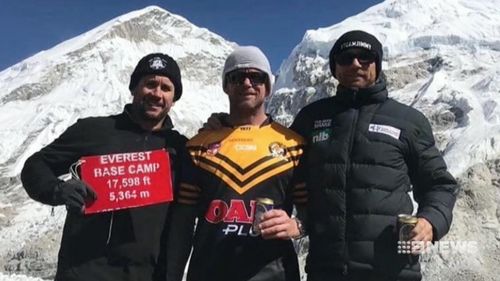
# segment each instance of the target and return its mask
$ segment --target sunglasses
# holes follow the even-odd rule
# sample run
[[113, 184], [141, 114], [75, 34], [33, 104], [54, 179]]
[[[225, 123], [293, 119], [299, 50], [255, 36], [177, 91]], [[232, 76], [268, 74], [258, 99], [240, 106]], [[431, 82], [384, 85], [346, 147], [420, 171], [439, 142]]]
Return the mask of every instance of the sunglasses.
[[356, 58], [361, 65], [368, 65], [376, 61], [377, 56], [373, 53], [368, 51], [360, 50], [350, 50], [342, 52], [335, 57], [335, 62], [340, 65], [344, 66], [351, 65], [354, 59]]
[[245, 81], [245, 79], [249, 79], [252, 85], [258, 85], [266, 83], [268, 79], [267, 74], [266, 74], [262, 72], [248, 72], [238, 71], [234, 71], [229, 73], [228, 73], [226, 77], [228, 83], [234, 84], [237, 85], [242, 85]]

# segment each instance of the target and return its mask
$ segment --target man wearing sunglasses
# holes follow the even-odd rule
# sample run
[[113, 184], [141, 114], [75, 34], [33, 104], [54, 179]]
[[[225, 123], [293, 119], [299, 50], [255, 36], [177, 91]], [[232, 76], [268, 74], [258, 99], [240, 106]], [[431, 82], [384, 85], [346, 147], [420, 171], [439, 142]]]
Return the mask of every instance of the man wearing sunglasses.
[[[260, 50], [253, 46], [238, 47], [226, 59], [223, 74], [223, 88], [229, 99], [230, 113], [221, 128], [203, 131], [191, 139], [186, 146], [189, 154], [183, 163], [181, 182], [173, 217], [168, 246], [167, 281], [181, 281], [189, 254], [193, 246], [187, 277], [187, 281], [251, 281], [300, 281], [298, 263], [291, 239], [302, 235], [301, 222], [296, 218], [290, 218], [293, 205], [300, 209], [305, 205], [307, 199], [304, 185], [296, 171], [298, 160], [303, 150], [303, 140], [297, 134], [275, 122], [266, 114], [264, 102], [271, 91], [274, 79], [268, 60]], [[259, 197], [273, 203], [266, 208], [273, 210], [266, 213], [267, 225], [254, 222]], [[196, 218], [198, 219], [193, 240], [193, 230]]]
[[[300, 166], [305, 166], [308, 195], [308, 231], [310, 244], [306, 268], [309, 281], [330, 280], [378, 281], [397, 280], [421, 280], [420, 266], [417, 255], [408, 254], [402, 246], [409, 246], [398, 239], [397, 218], [399, 214], [413, 214], [413, 204], [408, 192], [412, 191], [418, 206], [416, 213], [418, 220], [411, 233], [411, 240], [423, 243], [439, 240], [448, 232], [452, 218], [452, 210], [456, 199], [457, 183], [448, 170], [440, 153], [436, 148], [431, 127], [425, 116], [417, 110], [389, 98], [381, 68], [383, 52], [381, 43], [371, 34], [361, 31], [350, 31], [338, 38], [330, 52], [330, 70], [339, 83], [335, 96], [312, 103], [300, 111], [291, 127], [306, 139], [308, 146]], [[413, 247], [411, 253], [416, 254], [419, 247]]]

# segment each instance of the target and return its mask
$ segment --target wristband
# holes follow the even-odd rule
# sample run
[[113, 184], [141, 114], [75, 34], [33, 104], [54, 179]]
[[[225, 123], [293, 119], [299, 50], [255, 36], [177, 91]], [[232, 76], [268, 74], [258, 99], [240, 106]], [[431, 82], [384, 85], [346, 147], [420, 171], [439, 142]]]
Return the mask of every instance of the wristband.
[[305, 235], [306, 237], [306, 232], [304, 227], [301, 221], [301, 220], [296, 217], [291, 218], [296, 222], [298, 230], [299, 230], [299, 235], [298, 235], [294, 237], [290, 237], [295, 240], [303, 238]]

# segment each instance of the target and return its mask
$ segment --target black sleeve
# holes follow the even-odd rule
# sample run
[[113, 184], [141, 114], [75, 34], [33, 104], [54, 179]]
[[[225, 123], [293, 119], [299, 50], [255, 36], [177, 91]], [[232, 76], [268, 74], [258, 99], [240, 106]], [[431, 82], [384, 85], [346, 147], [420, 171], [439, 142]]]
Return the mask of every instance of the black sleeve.
[[40, 150], [27, 159], [21, 172], [21, 180], [25, 189], [30, 197], [35, 200], [45, 204], [54, 205], [58, 204], [54, 200], [53, 195], [55, 186], [62, 181], [58, 177], [69, 172], [69, 167], [79, 159], [84, 151], [85, 136], [81, 132], [79, 122], [68, 128], [65, 132], [50, 144]]
[[186, 154], [185, 150], [187, 139], [185, 136], [174, 130], [169, 130], [166, 134], [165, 138], [166, 140], [165, 149], [168, 153], [170, 158], [171, 168], [171, 174], [173, 182], [174, 194], [178, 192], [181, 174], [183, 168], [183, 164], [184, 158]]
[[427, 119], [422, 115], [418, 121], [415, 131], [410, 142], [409, 173], [413, 188], [414, 198], [419, 204], [417, 216], [427, 219], [433, 225], [434, 240], [439, 240], [448, 232], [452, 221], [452, 212], [458, 191], [458, 186], [456, 181], [452, 175], [448, 172], [446, 164], [442, 156], [436, 147], [431, 127]]
[[187, 153], [183, 153], [182, 158], [182, 168], [179, 187], [175, 197], [175, 201], [171, 209], [171, 217], [167, 245], [167, 281], [181, 281], [184, 274], [184, 270], [192, 248], [194, 228], [197, 215], [197, 205], [200, 197], [201, 191], [198, 185], [197, 174], [197, 169], [194, 165], [191, 159]]
[[305, 157], [306, 150], [303, 145], [303, 150], [302, 154], [298, 160], [298, 165], [294, 169], [293, 177], [292, 181], [293, 191], [292, 190], [293, 201], [296, 211], [296, 215], [305, 227], [308, 224], [306, 223], [307, 213], [306, 209], [308, 202], [308, 191], [306, 183], [306, 172], [307, 172], [304, 155]]
[[[308, 188], [306, 184], [307, 174], [307, 155], [308, 153], [307, 144], [304, 147], [304, 151], [294, 172], [294, 176], [293, 180], [294, 184], [294, 199], [295, 207], [297, 212], [297, 216], [305, 227], [306, 233], [309, 228], [307, 219], [308, 195]], [[306, 110], [302, 109], [297, 115], [294, 120], [290, 128], [295, 132], [302, 136], [307, 143], [309, 137], [310, 123], [310, 118]]]

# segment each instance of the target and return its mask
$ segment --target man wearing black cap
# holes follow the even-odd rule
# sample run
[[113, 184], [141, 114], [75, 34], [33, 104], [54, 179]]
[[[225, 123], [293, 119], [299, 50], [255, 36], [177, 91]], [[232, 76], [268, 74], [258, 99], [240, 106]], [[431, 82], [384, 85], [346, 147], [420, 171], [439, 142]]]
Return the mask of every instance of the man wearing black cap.
[[439, 240], [448, 232], [452, 218], [452, 210], [456, 199], [457, 183], [449, 173], [440, 152], [436, 149], [431, 127], [425, 116], [417, 110], [389, 98], [381, 69], [383, 52], [381, 43], [371, 34], [361, 31], [350, 31], [338, 38], [330, 52], [330, 70], [339, 83], [336, 96], [311, 103], [300, 111], [291, 127], [306, 139], [308, 146], [301, 163], [307, 171], [306, 182], [309, 198], [307, 231], [309, 235], [310, 245], [306, 268], [309, 281], [326, 280], [421, 280], [418, 257], [398, 252], [397, 215], [402, 214], [413, 214], [413, 204], [408, 192], [413, 191], [414, 198], [419, 204], [416, 214], [418, 221], [411, 233], [411, 240], [426, 242]]
[[[151, 155], [164, 155], [167, 151], [170, 161], [158, 161], [159, 167], [170, 167], [170, 179], [164, 178], [157, 180], [141, 177], [142, 182], [152, 192], [175, 185], [175, 173], [180, 168], [176, 155], [185, 146], [186, 138], [173, 129], [168, 113], [174, 103], [182, 94], [181, 74], [178, 65], [170, 56], [156, 52], [142, 58], [131, 75], [129, 88], [133, 97], [132, 103], [125, 105], [124, 111], [120, 114], [106, 117], [95, 117], [80, 119], [53, 142], [31, 156], [26, 162], [21, 174], [22, 183], [30, 197], [42, 203], [54, 206], [65, 205], [68, 211], [59, 253], [58, 266], [55, 280], [67, 281], [72, 280], [86, 281], [91, 280], [107, 281], [128, 280], [164, 280], [165, 270], [164, 235], [167, 227], [168, 199], [157, 203], [142, 203], [140, 207], [132, 204], [130, 199], [138, 196], [132, 189], [140, 184], [135, 177], [126, 178], [117, 176], [126, 175], [125, 167], [129, 167], [128, 173], [139, 174], [138, 161], [146, 159]], [[97, 193], [97, 186], [90, 186], [80, 179], [80, 173], [74, 172], [71, 180], [63, 181], [57, 177], [67, 173], [71, 166], [80, 164], [82, 157], [96, 156], [107, 164], [113, 161], [121, 165], [110, 167], [95, 167], [94, 174], [98, 177], [117, 175], [110, 182], [116, 179], [125, 180], [118, 185], [109, 185], [109, 191]], [[86, 213], [93, 206], [104, 201], [120, 201], [121, 207], [112, 211], [103, 210], [90, 214]], [[148, 175], [143, 168], [140, 175]], [[143, 190], [140, 196], [146, 195]]]

